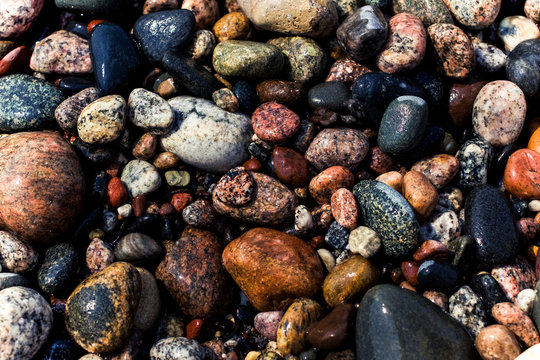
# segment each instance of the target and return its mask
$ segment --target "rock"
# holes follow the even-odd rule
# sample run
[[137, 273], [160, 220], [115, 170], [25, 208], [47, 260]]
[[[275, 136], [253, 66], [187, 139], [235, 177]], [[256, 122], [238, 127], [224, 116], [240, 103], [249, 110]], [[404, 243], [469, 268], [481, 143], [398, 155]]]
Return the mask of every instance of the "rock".
[[425, 240], [420, 246], [413, 255], [413, 260], [420, 262], [430, 260], [441, 262], [444, 266], [444, 262], [448, 261], [450, 256], [450, 252], [447, 246], [439, 241], [433, 240]]
[[452, 78], [463, 79], [469, 77], [475, 66], [475, 56], [471, 41], [463, 31], [455, 25], [449, 24], [432, 24], [427, 30], [436, 51], [443, 64], [444, 69], [447, 76]]
[[419, 218], [424, 219], [428, 218], [432, 213], [434, 211], [438, 201], [438, 194], [436, 189], [427, 177], [421, 173], [413, 170], [407, 172], [403, 178], [402, 193], [413, 209], [419, 216]]
[[174, 119], [174, 115], [170, 106], [163, 98], [156, 94], [147, 90], [140, 88], [136, 88], [130, 93], [128, 101], [128, 110], [129, 118], [134, 125], [152, 134], [163, 135], [167, 133], [173, 125]]
[[347, 244], [347, 241], [349, 237], [349, 230], [341, 225], [334, 220], [330, 225], [324, 237], [324, 241], [333, 249], [340, 250], [344, 249]]
[[399, 258], [411, 253], [418, 247], [418, 231], [419, 227], [412, 208], [402, 195], [387, 185], [374, 180], [361, 180], [353, 189], [361, 214], [366, 226], [376, 231], [382, 242], [383, 248], [385, 252], [388, 256]]
[[237, 167], [228, 171], [218, 182], [214, 191], [217, 198], [228, 205], [232, 205], [239, 206], [247, 204], [252, 199], [255, 188], [255, 182], [252, 176], [242, 167]]
[[492, 24], [497, 16], [501, 7], [502, 0], [470, 0], [466, 1], [450, 0], [443, 0], [458, 22], [467, 27], [473, 30], [478, 30], [486, 28]]
[[411, 167], [411, 171], [415, 171], [423, 174], [434, 185], [436, 189], [441, 189], [450, 183], [459, 170], [459, 163], [456, 157], [446, 154], [440, 154], [420, 160]]
[[0, 79], [0, 130], [10, 132], [35, 130], [50, 127], [54, 122], [54, 112], [56, 108], [65, 98], [61, 91], [47, 82], [28, 75], [18, 74], [6, 76]]
[[477, 69], [487, 73], [495, 73], [501, 70], [505, 66], [507, 57], [505, 53], [501, 50], [495, 46], [479, 40], [478, 38], [472, 37], [471, 39], [476, 58], [476, 63]]
[[19, 37], [21, 35], [31, 28], [42, 10], [44, 4], [44, 0], [33, 0], [29, 1], [25, 0], [12, 0], [3, 2], [0, 6], [0, 39], [13, 38]]
[[277, 332], [277, 348], [281, 354], [287, 355], [300, 353], [304, 348], [306, 340], [306, 334], [308, 327], [319, 319], [322, 314], [322, 307], [316, 302], [310, 299], [300, 299], [292, 303], [283, 316], [280, 322]]
[[178, 0], [147, 0], [144, 2], [143, 9], [143, 14], [147, 14], [152, 12], [156, 12], [160, 11], [177, 9], [179, 7]]
[[464, 143], [463, 144], [455, 155], [459, 162], [459, 187], [465, 189], [470, 188], [487, 183], [488, 171], [489, 168], [494, 155], [492, 146], [485, 140], [475, 138]]
[[463, 325], [472, 338], [476, 338], [481, 329], [487, 326], [487, 322], [485, 309], [481, 300], [472, 290], [469, 286], [465, 285], [450, 297], [449, 302], [449, 314]]
[[102, 97], [86, 106], [80, 113], [77, 123], [77, 131], [81, 140], [89, 144], [100, 144], [109, 143], [115, 140], [121, 135], [124, 130], [125, 124], [125, 120], [127, 116], [127, 105], [125, 100], [119, 95], [111, 95]]
[[350, 189], [354, 183], [354, 176], [351, 171], [344, 167], [340, 166], [332, 166], [323, 171], [313, 178], [312, 179], [309, 184], [309, 194], [320, 204], [330, 204], [332, 193], [341, 188], [345, 188]]
[[517, 358], [521, 352], [521, 348], [513, 333], [504, 326], [500, 325], [490, 325], [481, 330], [475, 340], [475, 346], [478, 352], [483, 359], [505, 359], [509, 360]]
[[88, 352], [109, 352], [117, 349], [126, 343], [132, 326], [140, 295], [141, 283], [139, 274], [135, 267], [127, 263], [121, 262], [115, 262], [103, 270], [89, 277], [79, 284], [69, 297], [66, 304], [65, 317], [66, 328], [77, 343]]
[[251, 29], [250, 22], [248, 18], [245, 13], [241, 12], [230, 12], [222, 17], [214, 24], [212, 30], [219, 43], [227, 40], [244, 40], [251, 35]]
[[218, 1], [214, 0], [205, 1], [197, 0], [183, 0], [181, 8], [191, 11], [195, 16], [195, 22], [196, 20], [195, 29], [197, 30], [210, 28], [219, 18], [219, 6]]
[[516, 335], [517, 338], [524, 343], [526, 347], [531, 347], [536, 344], [540, 343], [540, 336], [533, 322], [526, 313], [513, 304], [508, 302], [495, 304], [492, 310], [493, 318], [500, 324], [505, 326]]
[[530, 263], [519, 255], [515, 260], [508, 264], [495, 267], [494, 266], [491, 272], [491, 276], [497, 281], [507, 298], [511, 301], [515, 303], [518, 295], [522, 290], [535, 288], [534, 287], [537, 281], [534, 268], [529, 264]]
[[320, 107], [343, 114], [348, 112], [346, 105], [346, 102], [351, 98], [351, 93], [345, 83], [340, 81], [336, 81], [328, 82], [328, 81], [316, 85], [309, 90], [308, 95], [308, 101], [311, 108], [315, 109]]
[[368, 260], [359, 255], [354, 255], [345, 261], [337, 265], [326, 277], [323, 286], [323, 294], [326, 301], [332, 308], [340, 303], [349, 301], [357, 296], [362, 294], [374, 285], [379, 279], [380, 274], [378, 268]]
[[333, 193], [331, 198], [332, 214], [337, 223], [342, 226], [349, 230], [353, 230], [356, 226], [357, 221], [358, 217], [358, 211], [356, 206], [356, 202], [353, 194], [348, 189], [342, 188], [337, 190]]
[[85, 189], [83, 173], [77, 157], [73, 150], [60, 135], [50, 132], [22, 132], [0, 138], [0, 220], [3, 224], [3, 228], [31, 242], [50, 242], [65, 234], [75, 222], [82, 207], [83, 194]]
[[216, 46], [213, 53], [212, 62], [214, 68], [217, 73], [225, 76], [255, 78], [271, 78], [277, 76], [282, 70], [286, 59], [280, 49], [273, 45], [250, 41], [232, 40], [228, 40], [220, 43]]
[[425, 53], [427, 40], [424, 26], [418, 17], [410, 13], [399, 13], [390, 19], [388, 25], [388, 37], [383, 47], [376, 57], [376, 66], [382, 71], [388, 73], [393, 73], [411, 70], [417, 67], [423, 59]]
[[309, 181], [308, 162], [304, 157], [304, 156], [289, 148], [276, 146], [272, 153], [273, 169], [278, 179], [284, 183], [297, 187], [306, 185]]
[[193, 38], [185, 51], [192, 59], [197, 60], [204, 59], [211, 55], [216, 45], [216, 39], [214, 35], [211, 31], [207, 30], [197, 30], [193, 36]]
[[[304, 297], [314, 297], [320, 290], [324, 278], [322, 266], [315, 250], [303, 241], [297, 238], [275, 230], [262, 228], [254, 228], [246, 232], [240, 237], [232, 241], [225, 249], [222, 256], [224, 266], [256, 309], [260, 311], [279, 310], [284, 310], [290, 305], [293, 299]], [[258, 274], [258, 282], [253, 282], [252, 277], [254, 273]]]
[[30, 61], [30, 68], [35, 71], [48, 74], [51, 73], [76, 75], [77, 74], [86, 74], [92, 72], [92, 66], [88, 41], [74, 34], [64, 30], [59, 30], [36, 43]]
[[378, 8], [368, 5], [358, 9], [343, 22], [337, 29], [336, 34], [339, 43], [349, 57], [356, 61], [362, 61], [374, 57], [382, 47], [386, 39], [388, 32], [388, 25], [382, 13]]
[[536, 0], [526, 0], [524, 6], [524, 12], [526, 16], [536, 22], [540, 21], [540, 3]]
[[[118, 25], [111, 22], [103, 22], [95, 26], [91, 32], [89, 41], [95, 80], [99, 88], [106, 94], [112, 94], [124, 88], [130, 81], [132, 76], [136, 73], [140, 66], [140, 60], [136, 48], [128, 34]], [[119, 4], [125, 1], [116, 2], [107, 0], [99, 1], [84, 1], [85, 4], [97, 4], [105, 2]], [[67, 1], [74, 2], [71, 0], [56, 0], [57, 5], [59, 1]]]
[[93, 87], [89, 87], [66, 99], [57, 106], [55, 110], [55, 117], [58, 124], [63, 130], [69, 133], [76, 133], [77, 129], [77, 121], [82, 110], [88, 105], [99, 98], [99, 89]]
[[359, 254], [365, 258], [370, 258], [377, 253], [381, 246], [381, 241], [376, 232], [373, 230], [365, 226], [360, 226], [353, 230], [352, 230], [349, 236], [348, 243], [349, 250], [353, 253]]
[[343, 303], [337, 305], [330, 313], [320, 320], [314, 323], [307, 328], [306, 338], [308, 342], [319, 349], [326, 350], [333, 350], [342, 346], [347, 337], [351, 318], [353, 314], [354, 306], [348, 303]]
[[448, 309], [448, 298], [445, 293], [434, 291], [424, 291], [423, 296], [424, 297], [429, 300], [440, 308], [447, 313]]
[[253, 0], [237, 0], [238, 4], [254, 25], [261, 29], [271, 31], [294, 35], [302, 35], [314, 37], [324, 37], [330, 34], [334, 29], [338, 20], [336, 7], [333, 2], [326, 0], [315, 2], [308, 0], [297, 1], [287, 0], [286, 1], [280, 0], [265, 1]]
[[144, 15], [139, 17], [133, 26], [133, 35], [135, 39], [139, 44], [142, 51], [150, 63], [156, 65], [160, 65], [166, 51], [180, 51], [190, 38], [191, 38], [195, 22], [195, 18], [193, 13], [187, 10], [167, 10]]
[[94, 238], [90, 243], [87, 248], [86, 253], [86, 265], [88, 269], [91, 274], [101, 271], [114, 262], [114, 252], [112, 248], [109, 244], [98, 238]]
[[250, 173], [255, 183], [254, 190], [251, 201], [240, 207], [228, 204], [221, 201], [217, 196], [216, 189], [213, 193], [212, 198], [214, 209], [219, 213], [241, 221], [253, 223], [273, 225], [281, 224], [290, 220], [298, 203], [295, 194], [277, 180], [264, 174], [258, 173]]
[[451, 264], [443, 262], [436, 262], [433, 260], [429, 260], [423, 262], [418, 269], [417, 276], [417, 282], [422, 288], [439, 290], [440, 291], [448, 291], [455, 288], [460, 279], [460, 272], [458, 268]]
[[266, 338], [271, 341], [277, 341], [277, 332], [279, 324], [283, 316], [284, 312], [282, 311], [267, 311], [258, 313], [254, 318], [254, 326], [257, 331]]
[[420, 226], [419, 236], [421, 241], [431, 240], [435, 240], [447, 245], [455, 238], [460, 235], [462, 226], [457, 214], [451, 210], [443, 210], [441, 211], [436, 210], [425, 222], [423, 222]]
[[13, 359], [29, 359], [33, 357], [44, 344], [47, 339], [53, 324], [53, 313], [48, 303], [39, 293], [32, 289], [20, 286], [13, 286], [0, 291], [0, 306], [3, 310], [0, 314], [0, 347], [3, 351], [0, 355], [0, 359], [4, 360]]
[[3, 272], [5, 273], [0, 273], [0, 291], [10, 287], [18, 286], [27, 287], [30, 285], [29, 281], [23, 276], [18, 274], [12, 273], [7, 273]]
[[314, 138], [306, 152], [305, 157], [311, 163], [319, 170], [323, 170], [336, 165], [347, 167], [352, 170], [356, 169], [365, 157], [369, 148], [369, 140], [365, 134], [359, 130], [347, 128], [328, 128], [323, 130]]
[[292, 106], [304, 98], [305, 94], [303, 85], [294, 81], [276, 80], [272, 79], [263, 81], [256, 86], [256, 91], [260, 101], [263, 102], [268, 102], [275, 101], [286, 106]]
[[396, 171], [391, 171], [389, 172], [388, 172], [378, 176], [375, 180], [382, 182], [391, 187], [395, 190], [399, 192], [401, 192], [402, 188], [403, 176], [402, 174]]
[[168, 100], [175, 114], [175, 122], [171, 131], [160, 139], [163, 150], [172, 152], [188, 164], [205, 171], [223, 173], [230, 169], [243, 163], [249, 158], [247, 148], [252, 136], [251, 120], [245, 115], [226, 112], [207, 100], [184, 96]]
[[46, 294], [55, 294], [60, 295], [65, 293], [69, 286], [73, 284], [73, 275], [77, 273], [78, 267], [78, 258], [75, 247], [70, 243], [63, 242], [55, 245], [46, 250], [43, 262], [40, 267], [37, 276], [39, 288]]
[[393, 9], [395, 14], [406, 12], [416, 15], [423, 23], [427, 27], [435, 23], [446, 23], [453, 24], [452, 14], [442, 0], [397, 0], [393, 2]]
[[186, 224], [196, 227], [201, 228], [206, 228], [211, 226], [214, 222], [215, 218], [215, 214], [212, 205], [207, 201], [203, 199], [198, 199], [193, 202], [185, 207], [182, 211], [182, 218]]
[[296, 133], [300, 127], [300, 117], [295, 113], [283, 105], [276, 102], [264, 103], [257, 108], [256, 108], [252, 115], [251, 120], [254, 132], [261, 140], [276, 143], [282, 143]]
[[537, 175], [539, 171], [540, 163], [540, 154], [535, 151], [527, 149], [520, 149], [511, 154], [507, 162], [504, 173], [503, 182], [505, 189], [513, 195], [519, 198], [530, 199], [540, 199], [540, 183]]
[[531, 39], [523, 41], [515, 47], [508, 55], [506, 63], [506, 74], [509, 80], [520, 87], [527, 97], [537, 100], [540, 96], [540, 80], [537, 79], [540, 74], [538, 72], [538, 66], [540, 63], [540, 39]]
[[538, 344], [523, 352], [520, 356], [514, 359], [517, 360], [533, 360], [537, 358], [540, 354], [540, 345]]
[[3, 270], [6, 270], [13, 273], [23, 273], [32, 271], [37, 266], [39, 253], [30, 245], [23, 241], [13, 234], [6, 231], [0, 231], [0, 264]]
[[216, 91], [212, 94], [212, 99], [215, 104], [219, 107], [223, 109], [232, 112], [237, 112], [240, 106], [239, 99], [235, 96], [233, 91], [227, 88], [223, 88]]
[[510, 209], [502, 193], [495, 188], [488, 185], [481, 185], [474, 188], [467, 197], [465, 205], [465, 232], [473, 237], [476, 244], [476, 259], [484, 265], [491, 266], [505, 263], [511, 261], [517, 254], [519, 246]]
[[166, 254], [156, 270], [156, 278], [163, 283], [184, 314], [193, 318], [201, 318], [205, 319], [220, 311], [218, 304], [225, 306], [227, 284], [225, 270], [221, 263], [221, 246], [217, 236], [210, 231], [187, 227], [180, 238]]
[[67, 10], [74, 12], [78, 12], [88, 14], [98, 14], [102, 15], [107, 14], [119, 14], [117, 13], [127, 9], [129, 2], [125, 0], [116, 1], [114, 0], [55, 0], [55, 5], [59, 8]]
[[155, 259], [161, 254], [161, 247], [154, 239], [147, 235], [135, 232], [123, 236], [116, 244], [114, 250], [114, 254], [117, 260], [133, 263], [138, 263]]
[[149, 160], [154, 157], [156, 151], [157, 145], [157, 139], [155, 135], [148, 133], [144, 133], [137, 141], [134, 145], [132, 149], [132, 154], [135, 158], [145, 160]]
[[350, 90], [355, 81], [362, 75], [366, 73], [372, 71], [359, 63], [347, 58], [343, 58], [335, 61], [330, 68], [327, 77], [325, 81], [339, 81], [344, 82]]
[[448, 98], [448, 113], [455, 124], [460, 127], [470, 126], [471, 122], [474, 101], [480, 90], [487, 82], [482, 80], [478, 81], [478, 80], [471, 79], [465, 83], [454, 83], [450, 86]]
[[525, 289], [521, 291], [520, 291], [518, 295], [515, 300], [516, 305], [524, 312], [530, 316], [532, 314], [535, 296], [536, 296], [536, 291], [532, 288]]
[[470, 338], [462, 326], [455, 322], [450, 316], [428, 300], [412, 291], [401, 289], [396, 286], [386, 284], [376, 286], [369, 290], [363, 298], [357, 313], [356, 324], [356, 353], [371, 359], [379, 360], [388, 359], [398, 359], [408, 355], [418, 359], [428, 359], [439, 358], [443, 353], [447, 359], [474, 359], [477, 355]]
[[502, 19], [499, 24], [497, 31], [497, 34], [503, 43], [506, 51], [511, 51], [519, 44], [524, 41], [531, 39], [537, 39], [540, 35], [539, 29], [533, 21], [523, 16], [509, 16]]
[[160, 340], [151, 347], [150, 352], [150, 360], [165, 360], [171, 358], [189, 360], [208, 360], [215, 359], [212, 350], [201, 345], [197, 341], [183, 337], [169, 337]]
[[144, 331], [148, 331], [152, 329], [158, 318], [161, 306], [161, 300], [158, 285], [153, 275], [147, 269], [137, 267], [141, 281], [141, 293], [139, 303], [134, 318], [134, 328]]
[[161, 185], [161, 176], [155, 167], [151, 164], [143, 160], [136, 159], [131, 161], [123, 168], [121, 175], [121, 179], [128, 191], [129, 194], [133, 199], [139, 195], [146, 195], [158, 189]]

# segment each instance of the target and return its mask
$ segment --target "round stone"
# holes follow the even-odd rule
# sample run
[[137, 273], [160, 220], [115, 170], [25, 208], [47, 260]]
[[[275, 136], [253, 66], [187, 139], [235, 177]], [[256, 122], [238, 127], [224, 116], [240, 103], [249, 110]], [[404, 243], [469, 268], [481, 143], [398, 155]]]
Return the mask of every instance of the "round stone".
[[540, 199], [540, 154], [535, 151], [527, 149], [520, 149], [512, 154], [508, 160], [504, 172], [503, 183], [506, 190], [518, 198], [531, 199]]
[[169, 104], [163, 98], [156, 94], [147, 90], [140, 88], [136, 88], [130, 93], [128, 101], [128, 108], [129, 118], [134, 125], [152, 134], [161, 135], [166, 134], [170, 129], [174, 120], [173, 112]]
[[151, 164], [143, 160], [136, 159], [129, 162], [122, 171], [121, 178], [127, 189], [130, 196], [134, 198], [139, 195], [146, 195], [158, 189], [161, 185], [161, 177], [157, 169]]
[[214, 24], [212, 29], [214, 34], [219, 43], [227, 40], [245, 40], [251, 32], [251, 28], [249, 20], [245, 13], [241, 12], [230, 12], [222, 17]]
[[102, 144], [111, 142], [117, 139], [122, 133], [124, 129], [127, 112], [127, 105], [125, 100], [119, 95], [110, 95], [98, 99], [85, 107], [82, 111], [77, 122], [77, 129], [80, 139], [89, 144]]
[[252, 198], [255, 184], [251, 175], [242, 167], [238, 167], [230, 170], [220, 179], [215, 189], [215, 195], [223, 202], [232, 205], [240, 206], [249, 202]]
[[280, 143], [291, 137], [293, 135], [298, 131], [301, 125], [299, 116], [288, 108], [276, 102], [269, 102], [261, 105], [253, 112], [251, 120], [255, 134], [262, 140], [271, 142]]
[[370, 258], [374, 256], [379, 250], [381, 246], [381, 241], [379, 237], [375, 231], [365, 226], [360, 226], [355, 229], [351, 231], [348, 241], [349, 248], [351, 252], [359, 254], [366, 258]]
[[519, 15], [514, 16], [510, 16], [503, 18], [499, 24], [497, 31], [498, 36], [500, 37], [504, 45], [505, 51], [511, 51], [520, 43], [526, 40], [533, 39], [537, 39], [540, 35], [540, 31], [536, 25], [535, 22], [530, 19]]

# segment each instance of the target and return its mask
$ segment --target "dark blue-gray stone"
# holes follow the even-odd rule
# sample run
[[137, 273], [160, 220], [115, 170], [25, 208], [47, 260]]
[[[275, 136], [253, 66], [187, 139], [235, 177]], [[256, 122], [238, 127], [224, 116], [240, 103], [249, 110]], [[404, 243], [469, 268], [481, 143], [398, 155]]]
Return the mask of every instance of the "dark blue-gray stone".
[[240, 80], [234, 85], [232, 90], [239, 102], [241, 110], [245, 111], [250, 112], [256, 108], [260, 103], [256, 90], [254, 85], [244, 80]]
[[19, 274], [2, 272], [1, 274], [0, 272], [0, 290], [6, 289], [6, 288], [15, 286], [19, 286], [30, 287], [30, 282], [23, 276]]
[[481, 185], [474, 188], [468, 195], [465, 202], [465, 232], [471, 236], [476, 244], [476, 259], [483, 264], [487, 266], [493, 266], [506, 263], [513, 260], [517, 255], [519, 248], [519, 244], [510, 208], [503, 194], [495, 188], [489, 185]]
[[420, 286], [427, 289], [433, 289], [445, 292], [455, 288], [457, 286], [460, 279], [460, 273], [459, 268], [449, 263], [431, 261], [426, 261], [418, 268], [417, 279]]
[[540, 99], [540, 39], [530, 39], [519, 43], [508, 55], [506, 61], [506, 74], [508, 79], [518, 85], [521, 89], [529, 98]]
[[509, 300], [502, 289], [497, 281], [490, 274], [486, 273], [481, 273], [474, 276], [471, 280], [470, 285], [472, 289], [478, 296], [482, 301], [485, 306], [487, 314], [491, 314], [491, 310], [494, 305], [498, 303], [504, 302], [508, 302]]
[[322, 107], [341, 114], [347, 112], [347, 107], [345, 103], [351, 98], [351, 93], [347, 86], [342, 81], [334, 81], [332, 82], [323, 82], [311, 88], [308, 93], [308, 100], [310, 107], [314, 109], [320, 107]]
[[160, 65], [165, 52], [169, 50], [179, 52], [189, 39], [191, 38], [195, 22], [195, 18], [192, 12], [188, 10], [183, 9], [177, 10], [160, 11], [141, 16], [136, 22], [133, 28], [133, 35], [135, 39], [139, 44], [142, 51], [152, 65]]
[[56, 123], [54, 113], [55, 109], [65, 98], [64, 94], [57, 88], [45, 81], [28, 75], [18, 74], [6, 76], [0, 79], [0, 131], [12, 132], [23, 131], [37, 130], [53, 126]]
[[493, 147], [486, 141], [475, 137], [474, 139], [466, 141], [459, 149], [456, 155], [460, 165], [459, 176], [459, 187], [464, 189], [471, 188], [475, 186], [488, 183], [488, 173], [493, 157]]
[[428, 300], [414, 292], [400, 288], [393, 285], [385, 284], [375, 286], [368, 291], [363, 298], [358, 309], [356, 321], [356, 359], [385, 360], [393, 359], [406, 360], [461, 360], [476, 359], [476, 352], [472, 340], [462, 326], [446, 313]]
[[419, 226], [413, 210], [405, 198], [398, 192], [389, 186], [381, 182], [374, 180], [363, 180], [354, 186], [352, 191], [356, 199], [361, 214], [366, 226], [376, 231], [382, 242], [383, 248], [387, 255], [396, 258], [403, 257], [410, 254], [416, 250], [419, 244], [418, 239]]
[[127, 0], [55, 0], [56, 7], [75, 13], [96, 14], [120, 14], [127, 10], [131, 2]]
[[51, 247], [46, 251], [43, 263], [39, 269], [37, 277], [39, 285], [42, 291], [48, 294], [58, 294], [59, 291], [65, 290], [71, 279], [75, 278], [78, 260], [76, 251], [72, 243], [61, 243]]
[[330, 226], [325, 236], [325, 242], [335, 249], [343, 249], [347, 245], [350, 232], [349, 230], [341, 225], [335, 221], [333, 221]]
[[384, 153], [397, 154], [402, 153], [413, 149], [421, 140], [427, 124], [428, 118], [428, 106], [425, 100], [419, 97], [413, 96], [401, 96], [391, 102], [385, 111], [381, 121], [377, 141], [380, 148]]

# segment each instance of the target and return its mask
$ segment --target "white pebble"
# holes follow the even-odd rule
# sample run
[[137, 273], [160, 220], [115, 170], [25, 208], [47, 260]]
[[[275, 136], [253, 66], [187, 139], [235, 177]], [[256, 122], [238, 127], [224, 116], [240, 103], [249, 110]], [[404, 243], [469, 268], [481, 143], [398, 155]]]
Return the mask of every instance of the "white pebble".
[[533, 306], [536, 294], [536, 291], [532, 289], [524, 289], [517, 295], [516, 302], [517, 305], [521, 310], [530, 315], [532, 314]]
[[318, 255], [319, 255], [328, 271], [329, 272], [331, 272], [334, 267], [335, 267], [336, 263], [335, 259], [330, 251], [329, 251], [325, 249], [319, 249], [318, 251], [317, 249]]
[[366, 258], [373, 257], [377, 253], [381, 246], [381, 241], [376, 232], [368, 227], [363, 226], [359, 226], [350, 233], [349, 238], [349, 248], [352, 253], [359, 254]]

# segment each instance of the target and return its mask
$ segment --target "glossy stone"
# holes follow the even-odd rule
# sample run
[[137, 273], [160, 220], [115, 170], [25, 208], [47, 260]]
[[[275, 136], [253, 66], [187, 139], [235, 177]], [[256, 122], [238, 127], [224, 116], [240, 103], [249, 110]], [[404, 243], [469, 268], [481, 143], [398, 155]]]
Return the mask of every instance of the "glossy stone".
[[159, 256], [161, 252], [161, 246], [153, 239], [149, 236], [141, 233], [131, 233], [123, 236], [116, 244], [114, 250], [115, 257], [120, 261], [135, 263], [152, 260]]
[[10, 232], [4, 231], [0, 231], [0, 266], [6, 271], [13, 273], [26, 273], [32, 271], [36, 266], [38, 264], [39, 254], [32, 246]]
[[533, 322], [529, 316], [515, 305], [515, 304], [507, 302], [495, 304], [492, 310], [492, 315], [497, 322], [505, 326], [516, 335], [516, 337], [526, 345], [526, 347], [530, 347], [536, 344], [540, 343], [540, 336]]
[[291, 81], [277, 80], [272, 79], [263, 81], [256, 86], [257, 95], [262, 103], [266, 102], [275, 101], [286, 106], [291, 106], [301, 100], [305, 95], [304, 87], [299, 83]]
[[502, 0], [469, 0], [465, 1], [447, 0], [443, 0], [458, 22], [470, 29], [477, 30], [484, 29], [493, 23], [498, 14], [501, 7]]
[[71, 243], [61, 243], [51, 247], [46, 251], [44, 259], [37, 276], [39, 286], [44, 293], [51, 294], [62, 294], [62, 291], [65, 291], [67, 287], [73, 283], [72, 275], [77, 272], [78, 258], [75, 248]]
[[229, 205], [233, 205], [240, 206], [248, 203], [252, 199], [255, 188], [255, 182], [252, 176], [242, 166], [229, 170], [218, 182], [215, 189], [215, 194], [219, 200]]
[[490, 274], [486, 273], [481, 273], [476, 275], [471, 279], [471, 283], [470, 285], [474, 292], [479, 296], [483, 303], [488, 314], [491, 314], [491, 310], [495, 304], [502, 302], [507, 302], [508, 299], [497, 281]]
[[540, 94], [540, 81], [538, 69], [538, 65], [540, 64], [540, 39], [529, 39], [531, 40], [526, 40], [517, 45], [508, 55], [506, 63], [506, 74], [509, 80], [518, 85], [527, 97], [538, 99]]
[[435, 289], [441, 291], [446, 291], [455, 287], [458, 283], [460, 279], [460, 272], [458, 268], [451, 264], [442, 262], [434, 262], [433, 259], [425, 262], [418, 268], [417, 279], [420, 286], [429, 289]]
[[316, 85], [309, 90], [308, 95], [308, 101], [311, 108], [323, 107], [332, 111], [340, 113], [346, 113], [346, 107], [345, 103], [350, 99], [351, 93], [345, 83], [336, 81], [337, 82], [326, 82]]
[[279, 74], [283, 68], [285, 63], [285, 59], [283, 54], [277, 47], [273, 45], [250, 41], [232, 40], [228, 40], [218, 44], [215, 48], [213, 53], [212, 62], [214, 68], [218, 73], [226, 76], [254, 78], [270, 78]]
[[506, 165], [504, 173], [503, 181], [505, 189], [516, 197], [527, 199], [540, 199], [540, 184], [538, 175], [540, 164], [540, 154], [535, 151], [527, 149], [520, 149], [511, 155]]
[[519, 344], [512, 332], [502, 325], [491, 325], [482, 329], [475, 340], [475, 346], [480, 355], [483, 359], [491, 359], [512, 360], [518, 357], [521, 352], [521, 349]]
[[459, 163], [456, 157], [446, 154], [440, 154], [420, 160], [411, 167], [411, 170], [421, 173], [430, 180], [430, 182], [434, 185], [436, 189], [441, 189], [451, 182], [459, 170]]
[[332, 166], [323, 171], [313, 178], [311, 180], [309, 184], [309, 194], [320, 204], [327, 204], [331, 202], [331, 197], [333, 193], [340, 188], [345, 188], [350, 189], [354, 183], [354, 176], [351, 171], [344, 167], [340, 166]]
[[307, 341], [319, 349], [326, 350], [333, 350], [340, 347], [346, 339], [349, 331], [349, 324], [353, 314], [354, 306], [349, 303], [340, 303], [331, 312], [320, 320], [312, 324], [307, 330]]
[[292, 354], [298, 354], [304, 347], [306, 340], [306, 333], [309, 326], [318, 320], [322, 314], [322, 308], [318, 303], [313, 300], [304, 298], [294, 301], [284, 314], [278, 327], [277, 334], [277, 348], [281, 354], [287, 355]]
[[492, 146], [485, 140], [475, 138], [467, 141], [462, 145], [456, 155], [459, 162], [459, 186], [462, 188], [471, 188], [478, 185], [486, 184], [488, 179], [488, 171], [494, 155]]
[[253, 113], [251, 119], [254, 132], [261, 140], [278, 143], [282, 143], [296, 133], [300, 127], [300, 117], [290, 109], [276, 102], [270, 102], [261, 104]]
[[306, 185], [309, 179], [308, 165], [309, 165], [308, 161], [300, 154], [289, 148], [283, 147], [275, 147], [272, 153], [272, 158], [274, 171], [278, 179], [285, 183], [294, 186], [301, 186]]
[[481, 329], [487, 326], [487, 320], [485, 307], [479, 297], [472, 290], [468, 285], [463, 286], [450, 297], [449, 302], [449, 311], [450, 315], [462, 324], [472, 338], [475, 338]]

